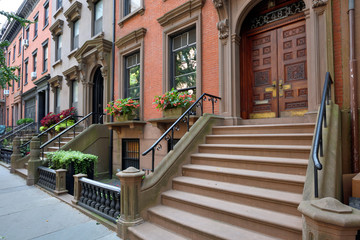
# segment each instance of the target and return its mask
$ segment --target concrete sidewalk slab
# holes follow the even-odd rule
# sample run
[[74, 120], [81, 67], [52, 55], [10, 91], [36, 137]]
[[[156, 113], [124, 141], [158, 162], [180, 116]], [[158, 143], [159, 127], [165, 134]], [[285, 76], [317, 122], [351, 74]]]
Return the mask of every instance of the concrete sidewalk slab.
[[0, 239], [8, 240], [43, 239], [82, 239], [86, 240], [99, 239], [119, 239], [115, 232], [111, 231], [99, 223], [83, 214], [76, 209], [49, 195], [38, 188], [33, 186], [26, 186], [25, 180], [16, 175], [10, 174], [8, 169], [0, 167]]

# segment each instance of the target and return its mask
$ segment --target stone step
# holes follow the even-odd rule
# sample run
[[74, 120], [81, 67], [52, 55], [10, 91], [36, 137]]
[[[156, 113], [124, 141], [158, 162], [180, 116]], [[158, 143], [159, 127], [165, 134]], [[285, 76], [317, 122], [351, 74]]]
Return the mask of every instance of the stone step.
[[195, 194], [178, 191], [168, 191], [162, 194], [162, 204], [170, 207], [189, 212], [218, 221], [220, 221], [263, 234], [267, 234], [275, 237], [287, 239], [297, 239], [301, 238], [302, 228], [302, 218], [295, 216], [277, 212], [235, 203]]
[[199, 240], [211, 239], [228, 240], [237, 240], [241, 239], [252, 240], [274, 240], [275, 238], [238, 227], [205, 217], [163, 205], [160, 205], [149, 209], [149, 218], [152, 223], [159, 225], [166, 229], [182, 235], [187, 238]]
[[311, 151], [311, 146], [293, 145], [260, 145], [238, 144], [199, 144], [199, 152], [202, 153], [226, 154], [237, 155], [248, 155], [257, 156], [274, 157], [287, 158], [308, 159]]
[[27, 162], [24, 164], [24, 168], [27, 169], [28, 169], [28, 163]]
[[144, 223], [137, 226], [131, 227], [127, 230], [129, 230], [129, 239], [136, 240], [186, 240], [189, 238], [185, 238], [179, 235], [169, 231], [157, 225], [147, 222]]
[[302, 199], [302, 194], [280, 191], [263, 188], [254, 187], [237, 184], [215, 181], [190, 177], [181, 176], [173, 179], [173, 189], [180, 191], [198, 194], [205, 196], [237, 203], [259, 208], [271, 210], [283, 213], [290, 214], [301, 217], [301, 213], [297, 209]]
[[231, 183], [271, 189], [275, 190], [292, 192], [295, 193], [302, 193], [305, 180], [305, 176], [295, 175], [289, 174], [277, 173], [258, 171], [239, 169], [227, 168], [210, 166], [191, 164], [187, 165], [184, 165], [182, 169], [182, 175], [185, 176], [212, 180]]
[[208, 135], [206, 138], [206, 143], [209, 144], [251, 144], [274, 145], [312, 145], [313, 133], [305, 133], [291, 134], [287, 133], [285, 134], [231, 134], [223, 135], [225, 134], [219, 135], [221, 134], [215, 135]]
[[28, 170], [24, 168], [18, 168], [20, 169], [15, 169], [15, 173], [25, 179], [27, 179], [28, 175]]
[[191, 155], [191, 163], [201, 165], [205, 165], [223, 167], [242, 169], [273, 172], [302, 175], [305, 175], [307, 170], [308, 160], [303, 159], [289, 158], [280, 158], [270, 157], [238, 155], [221, 154], [203, 153], [196, 153]]
[[217, 126], [213, 127], [213, 134], [269, 134], [292, 133], [314, 133], [314, 129], [315, 125], [314, 123], [300, 123], [296, 124], [275, 124], [253, 125], [247, 125], [225, 126]]

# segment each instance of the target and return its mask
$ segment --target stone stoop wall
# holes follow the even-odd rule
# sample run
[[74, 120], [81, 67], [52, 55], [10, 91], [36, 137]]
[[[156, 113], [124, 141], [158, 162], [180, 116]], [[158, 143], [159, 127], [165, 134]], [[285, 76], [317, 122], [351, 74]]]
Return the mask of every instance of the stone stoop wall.
[[91, 154], [98, 156], [98, 160], [96, 174], [95, 178], [100, 178], [107, 175], [109, 171], [109, 165], [108, 161], [109, 157], [109, 147], [110, 132], [107, 126], [100, 124], [93, 124], [88, 128], [84, 130], [84, 131], [61, 148], [61, 150], [71, 150], [80, 151], [84, 153]]
[[173, 178], [181, 175], [182, 165], [189, 163], [191, 154], [197, 152], [198, 145], [205, 142], [205, 137], [212, 132], [212, 128], [213, 126], [222, 124], [223, 117], [221, 117], [209, 114], [204, 114], [180, 140], [175, 147], [173, 151], [169, 152], [156, 167], [154, 173], [146, 176], [141, 188], [139, 198], [139, 210], [143, 219], [147, 220], [147, 209], [160, 203], [160, 196], [162, 192], [170, 189]]
[[[342, 154], [341, 141], [341, 116], [339, 106], [331, 102], [330, 106], [326, 106], [326, 110], [327, 128], [323, 128], [323, 142], [324, 157], [319, 159], [323, 166], [322, 170], [318, 171], [319, 194], [319, 198], [328, 197], [332, 197], [341, 200], [342, 198], [342, 163], [341, 158]], [[314, 166], [312, 156], [313, 148], [310, 154], [303, 194], [303, 200], [309, 200], [314, 199]]]

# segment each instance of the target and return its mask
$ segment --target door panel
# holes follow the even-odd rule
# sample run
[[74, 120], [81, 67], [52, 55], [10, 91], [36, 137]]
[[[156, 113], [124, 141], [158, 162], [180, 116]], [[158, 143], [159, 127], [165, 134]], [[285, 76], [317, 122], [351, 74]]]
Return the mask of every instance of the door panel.
[[277, 115], [278, 104], [277, 97], [277, 91], [275, 87], [277, 78], [277, 57], [276, 40], [277, 36], [276, 30], [272, 30], [255, 36], [250, 38], [251, 50], [251, 59], [250, 63], [252, 66], [252, 99], [250, 109], [251, 111], [250, 118], [257, 118], [276, 117]]
[[279, 90], [279, 106], [280, 116], [287, 116], [302, 115], [307, 112], [308, 105], [307, 92], [308, 94], [307, 83], [307, 60], [305, 26], [305, 22], [301, 21], [278, 29], [278, 58]]
[[251, 50], [249, 55], [251, 68], [251, 83], [252, 98], [249, 102], [249, 106], [250, 118], [266, 118], [288, 116], [301, 116], [307, 112], [308, 105], [307, 96], [307, 77], [306, 36], [305, 21], [300, 21], [295, 23], [290, 24], [258, 34], [254, 36], [249, 36], [247, 41]]

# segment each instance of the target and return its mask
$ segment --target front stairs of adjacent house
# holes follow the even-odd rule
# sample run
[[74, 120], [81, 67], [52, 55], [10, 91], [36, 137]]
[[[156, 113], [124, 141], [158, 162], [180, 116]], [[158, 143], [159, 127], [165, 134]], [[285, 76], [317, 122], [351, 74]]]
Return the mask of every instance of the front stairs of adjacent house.
[[[75, 130], [75, 136], [73, 131], [70, 131], [66, 134], [60, 138], [60, 144], [58, 140], [56, 140], [45, 147], [44, 155], [44, 159], [42, 160], [46, 160], [47, 153], [51, 152], [55, 152], [59, 150], [59, 146], [60, 148], [64, 146], [73, 139], [81, 133], [83, 129], [83, 127], [76, 127]], [[15, 171], [16, 173], [24, 178], [27, 178], [28, 174], [27, 168], [28, 164], [27, 161], [24, 165], [24, 167], [22, 168], [15, 169]]]
[[302, 222], [301, 213], [296, 210], [302, 199], [302, 194], [315, 124], [311, 123], [297, 123], [295, 124], [281, 124], [222, 126], [213, 127], [213, 134], [207, 136], [206, 143], [198, 146], [198, 153], [192, 154], [191, 163], [182, 167], [182, 176], [177, 177], [172, 180], [172, 189], [162, 193], [160, 205], [148, 209], [146, 222], [140, 225], [129, 228], [130, 239], [172, 239], [247, 239], [301, 239], [302, 231]]

